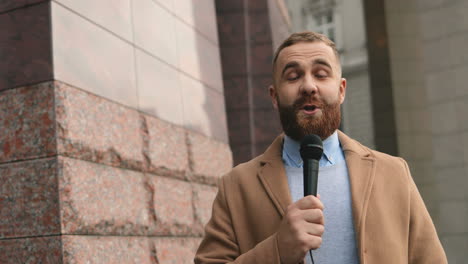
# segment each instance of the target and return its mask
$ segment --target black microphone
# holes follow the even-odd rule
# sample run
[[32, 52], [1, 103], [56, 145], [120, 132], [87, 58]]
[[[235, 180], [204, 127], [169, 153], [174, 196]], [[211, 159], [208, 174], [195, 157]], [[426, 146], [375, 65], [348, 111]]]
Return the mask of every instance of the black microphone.
[[[319, 165], [319, 161], [322, 155], [323, 151], [323, 146], [322, 141], [320, 137], [314, 134], [310, 134], [305, 136], [302, 141], [300, 149], [300, 154], [303, 161], [303, 168], [304, 190], [304, 196], [312, 195], [317, 196], [317, 188]], [[315, 263], [312, 254], [312, 250], [309, 250], [310, 257], [313, 264]]]
[[317, 196], [317, 188], [319, 165], [319, 161], [322, 155], [323, 151], [323, 146], [321, 138], [314, 134], [305, 136], [301, 143], [300, 152], [301, 157], [303, 161], [304, 192], [304, 196], [312, 195]]

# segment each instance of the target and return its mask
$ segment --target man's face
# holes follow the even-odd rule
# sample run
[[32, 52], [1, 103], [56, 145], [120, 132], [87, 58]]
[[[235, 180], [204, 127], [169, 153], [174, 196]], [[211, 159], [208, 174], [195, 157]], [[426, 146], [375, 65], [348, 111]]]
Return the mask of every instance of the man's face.
[[299, 142], [306, 134], [315, 134], [324, 139], [331, 135], [339, 126], [341, 118], [340, 111], [340, 105], [344, 102], [346, 87], [346, 80], [341, 77], [341, 68], [338, 60], [331, 47], [320, 41], [314, 42], [301, 42], [285, 48], [280, 52], [274, 70], [274, 85], [270, 86], [269, 91], [274, 107], [279, 111], [284, 133]]

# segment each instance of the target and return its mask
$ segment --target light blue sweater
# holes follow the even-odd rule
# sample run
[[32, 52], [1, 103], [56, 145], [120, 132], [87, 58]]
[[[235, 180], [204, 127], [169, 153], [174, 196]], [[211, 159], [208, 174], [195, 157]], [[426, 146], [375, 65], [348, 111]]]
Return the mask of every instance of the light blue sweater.
[[[352, 214], [350, 183], [345, 158], [338, 139], [336, 132], [324, 141], [324, 154], [320, 161], [320, 165], [318, 181], [318, 192], [324, 205], [325, 231], [322, 237], [322, 244], [320, 248], [312, 252], [314, 258], [315, 264], [355, 264], [359, 263]], [[297, 201], [303, 197], [303, 175], [302, 162], [299, 152], [299, 143], [294, 141], [288, 137], [285, 137], [283, 149], [283, 161], [285, 166], [289, 187], [293, 202]], [[308, 254], [306, 256], [306, 263], [312, 263]]]

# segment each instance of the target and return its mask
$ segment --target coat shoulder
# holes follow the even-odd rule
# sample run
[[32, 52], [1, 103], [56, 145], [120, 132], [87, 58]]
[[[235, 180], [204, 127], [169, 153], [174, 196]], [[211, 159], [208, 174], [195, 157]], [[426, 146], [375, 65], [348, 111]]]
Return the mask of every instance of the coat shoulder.
[[356, 154], [360, 156], [364, 159], [369, 159], [374, 161], [376, 165], [376, 169], [379, 175], [385, 175], [385, 177], [391, 176], [392, 177], [399, 177], [403, 182], [407, 182], [411, 176], [407, 162], [403, 158], [395, 156], [372, 149], [351, 138], [347, 137], [345, 140], [345, 155], [346, 157], [346, 152]]
[[263, 154], [246, 162], [237, 165], [233, 168], [227, 174], [222, 177], [224, 181], [229, 183], [229, 185], [239, 185], [246, 184], [256, 178], [257, 173], [261, 166], [263, 166], [262, 159]]
[[400, 169], [406, 169], [407, 165], [406, 161], [402, 158], [397, 156], [395, 156], [382, 152], [372, 149], [368, 147], [353, 139], [350, 139], [354, 142], [354, 146], [360, 148], [359, 153], [365, 153], [364, 155], [370, 158], [374, 159], [380, 163], [378, 164], [389, 166], [402, 168]]

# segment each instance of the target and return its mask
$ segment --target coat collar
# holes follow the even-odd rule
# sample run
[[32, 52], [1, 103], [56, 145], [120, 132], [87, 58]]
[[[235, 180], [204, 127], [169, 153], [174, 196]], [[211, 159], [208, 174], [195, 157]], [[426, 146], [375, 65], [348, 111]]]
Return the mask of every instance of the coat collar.
[[[354, 140], [350, 138], [342, 132], [338, 130], [338, 136], [344, 152], [351, 184], [352, 205], [355, 229], [360, 246], [363, 238], [362, 222], [364, 222], [367, 206], [374, 177], [375, 167], [375, 159], [373, 154], [370, 150]], [[281, 216], [283, 216], [288, 205], [292, 203], [291, 196], [289, 190], [286, 174], [281, 155], [284, 135], [280, 134], [273, 142], [270, 146], [260, 158], [260, 167], [258, 172], [258, 176], [267, 192]]]
[[344, 151], [347, 164], [348, 172], [350, 179], [353, 216], [354, 224], [356, 235], [356, 239], [358, 243], [360, 259], [363, 259], [363, 256], [365, 225], [364, 226], [368, 205], [375, 176], [376, 160], [374, 155], [370, 150], [354, 140], [350, 138], [340, 131], [339, 132], [339, 138]]
[[260, 158], [260, 167], [257, 175], [264, 186], [264, 187], [274, 204], [281, 216], [283, 216], [288, 205], [292, 203], [292, 201], [289, 189], [285, 170], [281, 155], [283, 144], [284, 134], [282, 134], [277, 137]]

